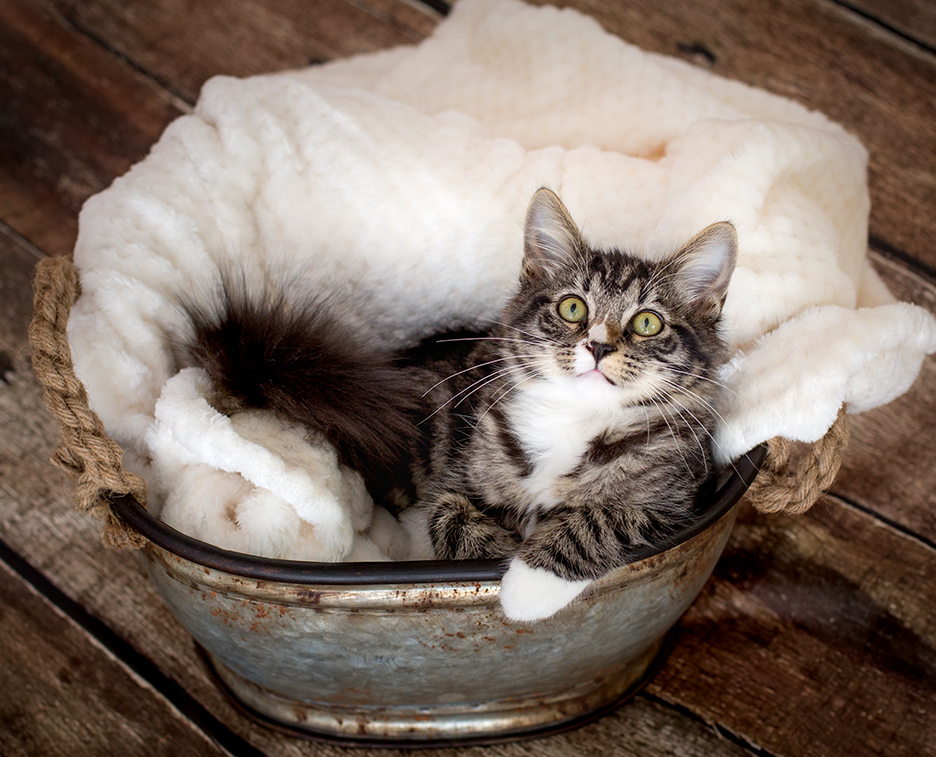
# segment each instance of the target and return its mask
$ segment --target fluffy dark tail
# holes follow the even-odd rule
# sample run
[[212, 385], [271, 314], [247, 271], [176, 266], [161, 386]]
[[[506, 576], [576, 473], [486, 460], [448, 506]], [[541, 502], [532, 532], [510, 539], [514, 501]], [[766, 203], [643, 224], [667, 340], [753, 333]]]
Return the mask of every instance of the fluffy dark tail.
[[185, 304], [193, 325], [193, 336], [179, 357], [183, 364], [201, 366], [211, 377], [219, 409], [226, 412], [246, 407], [271, 410], [324, 435], [335, 447], [340, 461], [362, 473], [373, 496], [381, 499], [406, 480], [407, 460], [415, 439], [418, 401], [415, 388], [386, 352], [375, 349], [333, 310], [328, 300], [299, 302], [287, 292], [255, 294], [246, 286], [236, 286], [228, 279], [209, 310]]

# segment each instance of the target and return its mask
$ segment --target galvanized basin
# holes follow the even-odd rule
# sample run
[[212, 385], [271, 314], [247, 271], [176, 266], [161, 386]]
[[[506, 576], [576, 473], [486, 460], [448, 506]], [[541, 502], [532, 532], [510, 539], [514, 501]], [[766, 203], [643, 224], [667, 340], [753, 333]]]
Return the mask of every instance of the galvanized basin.
[[155, 519], [129, 497], [114, 502], [117, 513], [151, 541], [144, 550], [147, 569], [159, 593], [202, 650], [220, 685], [250, 714], [266, 722], [316, 737], [388, 745], [463, 744], [523, 737], [571, 727], [601, 715], [635, 693], [648, 680], [662, 656], [667, 632], [701, 590], [723, 549], [734, 521], [734, 506], [755, 476], [766, 450], [761, 446], [711, 482], [704, 492], [705, 512], [695, 526], [596, 583], [587, 595], [550, 619], [533, 624], [509, 622], [498, 608], [499, 580], [504, 567], [493, 561], [321, 564], [266, 559], [224, 551], [187, 537]]

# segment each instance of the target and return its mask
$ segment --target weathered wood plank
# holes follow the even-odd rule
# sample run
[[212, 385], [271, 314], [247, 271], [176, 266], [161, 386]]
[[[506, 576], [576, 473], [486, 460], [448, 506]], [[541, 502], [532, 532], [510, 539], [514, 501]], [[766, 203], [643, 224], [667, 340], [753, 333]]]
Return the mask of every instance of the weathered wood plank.
[[[0, 99], [5, 105], [0, 125], [0, 220], [49, 254], [70, 252], [77, 233], [76, 217], [82, 203], [143, 157], [168, 123], [187, 107], [170, 93], [179, 90], [193, 101], [203, 80], [216, 73], [242, 75], [304, 65], [309, 62], [404, 43], [427, 32], [435, 21], [422, 8], [388, 0], [353, 5], [341, 0], [329, 0], [327, 5], [254, 4], [189, 4], [172, 1], [124, 8], [126, 19], [106, 15], [106, 5], [75, 4], [69, 18], [44, 0], [11, 0], [0, 5]], [[136, 43], [156, 72], [146, 77], [95, 40], [110, 32], [118, 39], [105, 41], [119, 51], [122, 34]], [[168, 89], [156, 83], [162, 73]]]
[[5, 755], [59, 755], [74, 757], [108, 754], [133, 755], [226, 754], [169, 703], [100, 647], [78, 626], [27, 585], [0, 560], [0, 656], [3, 660], [0, 670], [0, 752]]
[[346, 0], [320, 0], [314, 3], [293, 3], [286, 0], [240, 2], [235, 0], [196, 5], [184, 0], [166, 0], [130, 6], [116, 0], [51, 0], [64, 18], [128, 57], [189, 102], [194, 102], [203, 83], [211, 76], [222, 74], [241, 77], [304, 66], [308, 64], [418, 41], [430, 32], [439, 16], [426, 7], [397, 0], [373, 0], [353, 3]]
[[38, 2], [8, 0], [0, 5], [0, 102], [4, 103], [0, 126], [0, 219], [47, 253], [68, 253], [73, 246], [76, 233], [76, 216], [82, 202], [142, 158], [168, 122], [180, 112], [163, 91], [95, 43], [67, 28]]
[[865, 14], [871, 19], [882, 23], [931, 50], [936, 48], [936, 5], [929, 0], [848, 0], [847, 5]]
[[651, 685], [652, 691], [740, 734], [775, 754], [824, 757], [829, 754], [866, 755], [936, 755], [932, 735], [936, 730], [936, 612], [931, 591], [936, 582], [936, 550], [871, 519], [831, 496], [800, 519], [757, 515], [746, 508], [709, 586], [681, 623], [677, 646], [668, 664]]
[[610, 4], [597, 0], [564, 0], [555, 4], [573, 6], [597, 18], [607, 30], [643, 48], [707, 64], [713, 72], [783, 95], [822, 111], [857, 135], [870, 150], [871, 228], [873, 233], [934, 269], [936, 265], [936, 251], [931, 242], [936, 232], [936, 140], [931, 139], [936, 116], [936, 56], [924, 54], [895, 37], [882, 32], [841, 6], [824, 0], [787, 0], [778, 3], [759, 0], [685, 0], [663, 3], [647, 0]]

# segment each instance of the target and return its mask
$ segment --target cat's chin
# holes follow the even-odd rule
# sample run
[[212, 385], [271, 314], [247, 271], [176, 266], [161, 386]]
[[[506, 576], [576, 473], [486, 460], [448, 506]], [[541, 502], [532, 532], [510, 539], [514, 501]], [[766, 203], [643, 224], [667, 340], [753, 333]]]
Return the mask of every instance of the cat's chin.
[[516, 621], [536, 621], [546, 619], [568, 605], [592, 582], [591, 580], [569, 581], [545, 569], [530, 567], [516, 556], [511, 562], [508, 570], [501, 581], [500, 601], [505, 615], [510, 619]]

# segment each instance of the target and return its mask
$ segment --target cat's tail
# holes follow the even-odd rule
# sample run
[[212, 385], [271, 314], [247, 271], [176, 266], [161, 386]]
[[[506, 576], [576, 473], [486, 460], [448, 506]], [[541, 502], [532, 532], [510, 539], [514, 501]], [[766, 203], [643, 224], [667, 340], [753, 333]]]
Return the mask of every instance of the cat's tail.
[[296, 287], [246, 287], [243, 276], [226, 276], [209, 305], [182, 304], [193, 326], [188, 338], [176, 345], [179, 364], [201, 366], [211, 378], [217, 407], [225, 413], [247, 408], [267, 409], [324, 435], [334, 447], [341, 462], [361, 472], [374, 496], [384, 496], [399, 484], [415, 439], [418, 402], [416, 389], [387, 353], [373, 347], [371, 341], [350, 325], [332, 299], [299, 295]]

